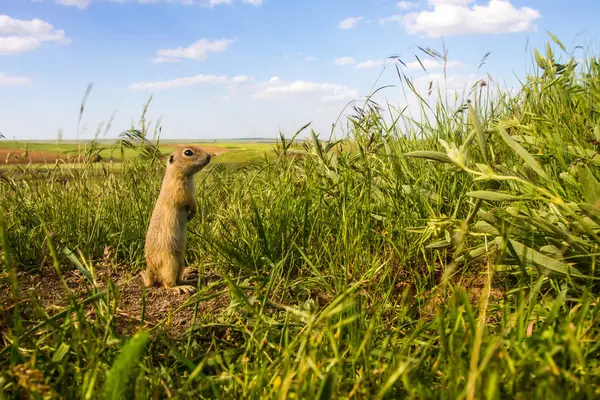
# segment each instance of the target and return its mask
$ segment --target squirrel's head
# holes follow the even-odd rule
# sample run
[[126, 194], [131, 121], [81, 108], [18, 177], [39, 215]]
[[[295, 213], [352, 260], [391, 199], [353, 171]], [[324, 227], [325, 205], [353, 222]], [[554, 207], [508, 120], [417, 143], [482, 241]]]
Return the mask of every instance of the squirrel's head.
[[208, 165], [211, 159], [211, 155], [200, 148], [195, 146], [187, 146], [179, 148], [170, 155], [167, 162], [167, 169], [176, 169], [184, 173], [184, 175], [190, 176], [198, 172], [207, 165]]

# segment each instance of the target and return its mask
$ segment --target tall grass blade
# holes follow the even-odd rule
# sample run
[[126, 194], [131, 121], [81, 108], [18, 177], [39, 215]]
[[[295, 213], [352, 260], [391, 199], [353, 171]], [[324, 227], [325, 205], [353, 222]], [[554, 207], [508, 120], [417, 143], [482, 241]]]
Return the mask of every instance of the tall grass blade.
[[467, 192], [467, 196], [473, 197], [479, 199], [491, 201], [522, 201], [524, 200], [523, 196], [508, 194], [510, 193], [506, 193], [487, 191], [482, 191], [473, 191]]
[[576, 269], [563, 262], [545, 255], [520, 243], [514, 239], [509, 239], [508, 242], [514, 251], [515, 255], [520, 259], [523, 264], [533, 264], [538, 267], [543, 271], [546, 271], [552, 274], [565, 277], [570, 276], [578, 278], [589, 278]]
[[476, 133], [476, 137], [484, 160], [488, 163], [489, 159], [486, 140], [482, 125], [478, 115], [476, 111], [468, 100], [467, 105], [469, 113], [469, 118], [474, 129]]
[[418, 158], [422, 158], [426, 159], [440, 162], [445, 163], [453, 163], [453, 161], [449, 158], [447, 154], [440, 152], [417, 150], [419, 151], [414, 151], [403, 154], [408, 157]]
[[128, 385], [137, 364], [140, 360], [142, 356], [149, 337], [147, 331], [139, 331], [122, 347], [120, 353], [115, 360], [107, 375], [107, 377], [102, 389], [102, 397], [107, 400], [111, 399], [121, 399], [130, 398]]
[[589, 204], [597, 206], [600, 205], [600, 183], [597, 181], [589, 167], [586, 165], [578, 165], [578, 176], [582, 189], [584, 200]]
[[546, 180], [550, 180], [547, 174], [542, 167], [534, 157], [517, 142], [508, 134], [506, 130], [503, 126], [498, 126], [498, 132], [500, 136], [508, 146], [518, 154], [524, 162], [540, 176]]

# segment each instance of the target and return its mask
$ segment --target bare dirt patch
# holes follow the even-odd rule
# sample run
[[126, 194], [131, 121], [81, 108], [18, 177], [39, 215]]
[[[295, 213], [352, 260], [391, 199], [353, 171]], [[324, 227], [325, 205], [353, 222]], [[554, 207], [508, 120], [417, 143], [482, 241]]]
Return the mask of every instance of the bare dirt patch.
[[[467, 293], [472, 309], [478, 309], [480, 302], [484, 300], [484, 295], [488, 295], [487, 304], [498, 303], [504, 298], [504, 291], [499, 282], [492, 280], [491, 284], [487, 293], [488, 277], [482, 270], [480, 274], [477, 273], [465, 275], [459, 275], [452, 277], [448, 283], [452, 285], [457, 289], [462, 289]], [[440, 284], [432, 289], [426, 291], [419, 296], [421, 301], [425, 302], [424, 306], [420, 309], [420, 314], [422, 318], [430, 319], [434, 318], [440, 305], [452, 297], [453, 293], [449, 286], [442, 285], [440, 279]], [[492, 314], [487, 315], [486, 322], [489, 323], [496, 322], [500, 316], [498, 313]]]
[[54, 164], [57, 159], [63, 160], [67, 160], [69, 156], [65, 154], [60, 154], [50, 151], [28, 151], [26, 154], [24, 150], [12, 149], [0, 149], [0, 163], [10, 165], [20, 165], [32, 163], [45, 163]]
[[[185, 307], [180, 309], [189, 298], [190, 294], [177, 294], [161, 287], [146, 288], [144, 323], [146, 327], [153, 327], [164, 322], [168, 319], [168, 324], [163, 325], [172, 336], [179, 336], [192, 326], [195, 306], [195, 302], [191, 302]], [[134, 276], [128, 283], [121, 287], [120, 316], [132, 320], [137, 327], [141, 321], [142, 309], [143, 305], [142, 300], [144, 288], [142, 281], [138, 276]], [[226, 292], [209, 299], [201, 301], [198, 308], [198, 316], [205, 314], [215, 315], [229, 304], [229, 294]], [[205, 298], [223, 291], [224, 286], [214, 288], [213, 293], [204, 293], [200, 298]], [[195, 271], [191, 270], [188, 276]]]
[[[41, 271], [31, 272], [20, 271], [17, 276], [21, 309], [32, 309], [36, 300], [50, 317], [68, 308], [70, 304], [70, 291], [80, 303], [92, 295], [92, 286], [84, 276], [76, 269], [62, 271], [64, 283], [52, 265], [45, 265]], [[146, 288], [144, 318], [143, 325], [147, 329], [156, 327], [174, 337], [180, 337], [192, 326], [195, 304], [192, 300], [189, 305], [178, 310], [190, 297], [189, 294], [178, 294], [160, 287]], [[137, 274], [133, 276], [126, 266], [121, 266], [110, 270], [98, 267], [96, 279], [99, 292], [107, 288], [109, 277], [118, 288], [118, 310], [115, 316], [117, 330], [123, 334], [132, 334], [142, 325], [143, 293], [144, 287], [141, 279]], [[222, 285], [213, 287], [210, 293], [203, 293], [201, 298], [212, 297], [198, 303], [198, 317], [208, 314], [215, 315], [229, 304], [229, 294]], [[10, 294], [1, 296], [0, 307], [8, 312], [14, 305], [10, 295], [13, 292], [4, 273], [0, 281], [0, 293]], [[92, 304], [87, 304], [84, 312], [88, 318], [95, 318], [96, 311]], [[193, 275], [193, 270], [185, 271]]]

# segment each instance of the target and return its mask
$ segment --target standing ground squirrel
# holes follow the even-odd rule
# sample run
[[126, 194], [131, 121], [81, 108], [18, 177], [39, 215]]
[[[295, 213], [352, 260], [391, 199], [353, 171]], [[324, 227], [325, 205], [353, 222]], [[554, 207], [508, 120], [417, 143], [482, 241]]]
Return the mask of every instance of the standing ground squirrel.
[[174, 290], [178, 293], [195, 293], [194, 281], [186, 281], [182, 279], [186, 241], [186, 223], [196, 215], [196, 208], [194, 197], [193, 176], [210, 162], [211, 156], [200, 148], [192, 146], [187, 146], [178, 149], [170, 155], [160, 193], [155, 205], [148, 228], [145, 245], [146, 271], [142, 272], [144, 284], [148, 287], [160, 282], [165, 288]]

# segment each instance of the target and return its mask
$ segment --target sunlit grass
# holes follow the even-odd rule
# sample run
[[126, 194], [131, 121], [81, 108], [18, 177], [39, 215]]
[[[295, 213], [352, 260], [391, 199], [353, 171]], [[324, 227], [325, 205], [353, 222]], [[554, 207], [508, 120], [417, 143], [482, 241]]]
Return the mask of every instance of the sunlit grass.
[[[517, 94], [495, 93], [493, 101], [486, 99], [480, 83], [463, 95], [472, 101], [455, 110], [444, 101], [444, 92], [432, 112], [423, 101], [422, 121], [400, 114], [403, 124], [387, 125], [373, 102], [349, 115], [351, 133], [340, 143], [323, 142], [307, 126], [308, 140], [297, 144], [283, 137], [278, 144], [226, 143], [236, 148], [215, 158], [196, 178], [198, 216], [189, 223], [187, 263], [198, 269], [202, 282], [196, 295], [169, 308], [156, 320], [148, 322], [153, 300], [163, 295], [169, 305], [177, 300], [152, 288], [133, 299], [128, 289], [144, 266], [144, 235], [165, 169], [143, 127], [125, 136], [131, 153], [115, 172], [102, 163], [83, 163], [74, 168], [49, 168], [40, 176], [32, 167], [4, 170], [0, 183], [0, 240], [3, 252], [0, 389], [11, 398], [60, 395], [70, 398], [118, 397], [133, 398], [428, 398], [471, 399], [598, 398], [600, 394], [598, 275], [597, 258], [600, 241], [600, 189], [598, 165], [600, 126], [596, 100], [600, 97], [600, 65], [593, 59], [577, 67], [575, 59], [536, 53], [537, 76], [528, 77]], [[23, 285], [29, 277], [40, 284], [54, 276], [56, 296]], [[172, 334], [177, 315], [187, 312], [182, 333]], [[141, 304], [132, 313], [131, 301]]]

